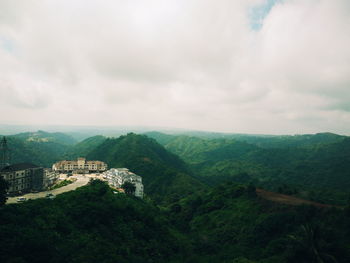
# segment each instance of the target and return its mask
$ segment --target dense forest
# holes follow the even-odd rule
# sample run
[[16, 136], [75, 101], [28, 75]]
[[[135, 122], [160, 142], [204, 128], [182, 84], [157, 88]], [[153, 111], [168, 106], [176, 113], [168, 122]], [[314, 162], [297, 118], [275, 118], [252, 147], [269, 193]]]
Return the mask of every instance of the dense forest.
[[221, 138], [196, 137], [185, 135], [174, 136], [153, 132], [146, 134], [155, 139], [168, 150], [176, 154], [187, 163], [192, 172], [202, 181], [213, 185], [227, 181], [246, 183], [252, 182], [258, 186], [272, 190], [295, 195], [305, 198], [327, 203], [340, 204], [345, 204], [350, 196], [350, 143], [350, 138], [334, 134], [326, 133], [311, 135], [281, 136], [272, 136], [234, 135]]
[[[144, 200], [121, 194], [115, 194], [104, 182], [96, 181], [75, 191], [59, 195], [54, 200], [46, 199], [31, 200], [22, 204], [7, 205], [0, 208], [0, 262], [231, 262], [319, 262], [350, 262], [350, 211], [349, 207], [350, 167], [350, 138], [328, 133], [309, 135], [281, 136], [201, 133], [169, 134], [154, 132], [139, 135], [131, 133], [114, 139], [96, 135], [79, 142], [65, 134], [40, 132], [8, 136], [13, 162], [31, 162], [48, 167], [56, 160], [83, 157], [105, 161], [109, 167], [125, 167], [142, 176], [146, 195]], [[281, 202], [269, 201], [258, 193], [260, 188], [335, 206], [309, 205], [292, 205]]]
[[299, 262], [303, 263], [316, 262], [350, 262], [350, 209], [320, 208], [309, 206], [285, 206], [266, 201], [258, 197], [253, 186], [247, 186], [231, 183], [220, 185], [209, 190], [200, 191], [163, 205], [158, 205], [148, 198], [144, 200], [122, 194], [116, 194], [102, 181], [93, 181], [90, 185], [82, 187], [74, 191], [59, 195], [54, 199], [39, 199], [20, 204], [8, 205], [0, 209], [0, 262], [184, 262]]

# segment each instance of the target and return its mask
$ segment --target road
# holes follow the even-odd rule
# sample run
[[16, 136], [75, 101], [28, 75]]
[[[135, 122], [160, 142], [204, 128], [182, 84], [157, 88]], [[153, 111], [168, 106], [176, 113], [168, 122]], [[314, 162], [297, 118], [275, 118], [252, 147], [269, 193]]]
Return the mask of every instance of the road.
[[11, 197], [7, 200], [6, 204], [17, 203], [17, 198], [20, 197], [24, 197], [28, 199], [34, 199], [46, 197], [46, 194], [51, 193], [54, 195], [60, 194], [66, 192], [74, 190], [79, 187], [86, 185], [89, 182], [90, 178], [86, 176], [82, 175], [75, 175], [70, 178], [76, 178], [77, 180], [71, 184], [61, 187], [57, 189], [41, 192], [35, 193], [29, 193], [21, 196]]

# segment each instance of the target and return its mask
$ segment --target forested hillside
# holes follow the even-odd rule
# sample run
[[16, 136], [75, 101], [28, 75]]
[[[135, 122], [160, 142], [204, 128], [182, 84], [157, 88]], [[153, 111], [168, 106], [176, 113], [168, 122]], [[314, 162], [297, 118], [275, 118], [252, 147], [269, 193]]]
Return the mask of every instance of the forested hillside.
[[43, 138], [37, 139], [26, 139], [21, 136], [6, 136], [7, 140], [8, 146], [10, 150], [11, 163], [28, 162], [45, 167], [51, 167], [54, 162], [61, 160], [64, 155], [73, 145], [62, 143], [62, 141]]
[[72, 137], [64, 133], [57, 132], [53, 133], [46, 132], [41, 130], [40, 130], [36, 132], [28, 132], [16, 134], [11, 136], [12, 137], [23, 140], [23, 141], [34, 142], [50, 142], [68, 145], [72, 145], [76, 143], [77, 141]]
[[65, 153], [64, 159], [71, 160], [71, 159], [75, 159], [79, 157], [86, 157], [90, 152], [103, 143], [106, 139], [106, 137], [99, 135], [91, 137], [90, 137], [76, 144], [72, 147]]
[[180, 199], [167, 202], [160, 206], [148, 200], [142, 200], [123, 194], [116, 194], [102, 181], [94, 181], [89, 185], [67, 193], [59, 195], [54, 199], [41, 199], [0, 207], [0, 262], [7, 262], [180, 262], [188, 262], [220, 263], [224, 262], [245, 263], [307, 263], [314, 262], [335, 263], [347, 263], [350, 259], [350, 211], [348, 206], [345, 210], [308, 206], [284, 206], [261, 199], [256, 195], [254, 187], [230, 183], [221, 185], [214, 188], [197, 191]]
[[110, 137], [93, 150], [87, 156], [88, 159], [95, 159], [103, 161], [107, 163], [109, 167], [125, 167], [142, 176], [145, 187], [145, 192], [158, 200], [181, 197], [204, 186], [190, 174], [190, 172], [185, 163], [175, 155], [169, 152], [154, 140], [142, 135], [131, 134], [114, 139]]
[[166, 218], [162, 215], [156, 207], [141, 200], [123, 195], [116, 195], [104, 182], [96, 181], [89, 186], [83, 187], [71, 192], [57, 196], [54, 200], [48, 199], [33, 200], [23, 204], [9, 205], [0, 209], [0, 262], [40, 262], [44, 263], [57, 262], [111, 262], [182, 262], [191, 246], [186, 242], [180, 233], [168, 223]]
[[[17, 162], [29, 161], [48, 166], [59, 159], [74, 159], [82, 155], [88, 159], [105, 161], [111, 167], [125, 167], [142, 176], [146, 194], [145, 201], [122, 195], [117, 195], [102, 182], [95, 182], [78, 190], [57, 196], [55, 200], [43, 199], [16, 205], [10, 205], [0, 208], [0, 262], [192, 262], [299, 263], [320, 262], [329, 263], [350, 261], [350, 227], [349, 192], [350, 138], [331, 134], [324, 134], [293, 136], [243, 136], [235, 138], [190, 137], [185, 135], [170, 135], [153, 132], [148, 134], [161, 142], [164, 147], [155, 140], [146, 136], [131, 133], [117, 138], [106, 138], [102, 136], [94, 136], [79, 143], [69, 144], [65, 137], [39, 132], [40, 136], [27, 135], [9, 136], [8, 141]], [[288, 203], [267, 201], [265, 196], [255, 193], [256, 186], [282, 193], [341, 206], [325, 206], [309, 202], [299, 206], [292, 202]]]
[[296, 194], [305, 198], [314, 199], [318, 201], [344, 204], [349, 197], [350, 177], [350, 138], [328, 133], [309, 135], [283, 136], [238, 136], [234, 139], [211, 139], [178, 135], [166, 135], [167, 140], [162, 139], [166, 137], [159, 133], [148, 134], [162, 142], [165, 148], [181, 157], [189, 166], [194, 174], [200, 177], [205, 183], [214, 184], [226, 181], [231, 181], [247, 183], [251, 182], [274, 191], [279, 191], [291, 194]]
[[[283, 193], [296, 195], [300, 197], [321, 202], [339, 204], [346, 204], [350, 194], [350, 141], [349, 137], [328, 133], [323, 133], [312, 135], [278, 136], [236, 135], [201, 133], [197, 137], [182, 135], [172, 135], [155, 132], [148, 132], [147, 136], [131, 134], [117, 138], [108, 138], [101, 136], [94, 136], [76, 144], [70, 136], [60, 133], [50, 133], [39, 131], [35, 133], [24, 133], [8, 137], [8, 143], [11, 150], [12, 162], [31, 162], [45, 167], [49, 167], [58, 160], [85, 157], [105, 161], [111, 167], [126, 167], [142, 176], [146, 186], [146, 192], [156, 195], [161, 199], [162, 193], [170, 193], [181, 196], [205, 184], [214, 185], [221, 182], [230, 181], [245, 183], [251, 182], [260, 187]], [[165, 149], [149, 137], [153, 138], [163, 145]]]
[[194, 262], [260, 262], [271, 263], [296, 262], [300, 263], [319, 262], [348, 262], [350, 257], [348, 245], [350, 241], [349, 207], [346, 211], [334, 209], [324, 209], [311, 206], [284, 206], [261, 199], [256, 195], [254, 186], [245, 186], [232, 183], [225, 183], [205, 192], [198, 192], [170, 205], [168, 211], [172, 224], [195, 240], [194, 247], [198, 258]]

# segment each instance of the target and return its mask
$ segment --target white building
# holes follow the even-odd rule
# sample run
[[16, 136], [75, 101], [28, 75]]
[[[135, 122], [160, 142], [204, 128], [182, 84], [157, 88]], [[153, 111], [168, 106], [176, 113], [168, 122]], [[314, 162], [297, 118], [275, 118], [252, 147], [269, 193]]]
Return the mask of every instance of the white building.
[[56, 183], [59, 178], [59, 172], [53, 170], [48, 168], [45, 168], [44, 171], [44, 176], [43, 187], [44, 189], [48, 189], [51, 186]]
[[96, 173], [103, 172], [107, 170], [107, 164], [101, 161], [88, 161], [87, 162], [85, 158], [79, 158], [76, 160], [68, 160], [60, 161], [52, 165], [52, 170], [63, 173]]
[[103, 173], [103, 178], [112, 186], [119, 188], [126, 182], [129, 182], [135, 185], [136, 189], [135, 190], [135, 196], [142, 198], [143, 198], [143, 192], [144, 188], [142, 182], [142, 177], [135, 174], [131, 172], [126, 168], [113, 168]]

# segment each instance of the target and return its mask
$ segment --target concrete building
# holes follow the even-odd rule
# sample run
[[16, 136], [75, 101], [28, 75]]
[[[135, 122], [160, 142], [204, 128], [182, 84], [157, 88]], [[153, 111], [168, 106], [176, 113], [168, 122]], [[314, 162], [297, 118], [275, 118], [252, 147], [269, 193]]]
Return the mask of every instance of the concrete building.
[[142, 177], [135, 174], [131, 172], [126, 168], [113, 168], [103, 173], [103, 178], [112, 186], [118, 188], [120, 188], [125, 182], [129, 182], [135, 185], [136, 189], [135, 190], [135, 196], [142, 198], [144, 193], [144, 188], [142, 182]]
[[45, 168], [44, 171], [44, 176], [43, 187], [44, 189], [48, 189], [51, 186], [56, 183], [59, 178], [59, 172], [53, 170], [48, 168]]
[[17, 164], [10, 165], [5, 167], [0, 170], [0, 174], [9, 184], [8, 194], [12, 195], [19, 194], [32, 191], [41, 191], [45, 185], [43, 184], [44, 178], [44, 169], [33, 164], [29, 163], [21, 163]]
[[54, 171], [62, 173], [98, 173], [103, 172], [107, 170], [107, 164], [101, 161], [88, 161], [87, 162], [85, 158], [78, 158], [76, 161], [72, 160], [68, 160], [60, 161], [54, 164], [53, 163], [52, 170]]

